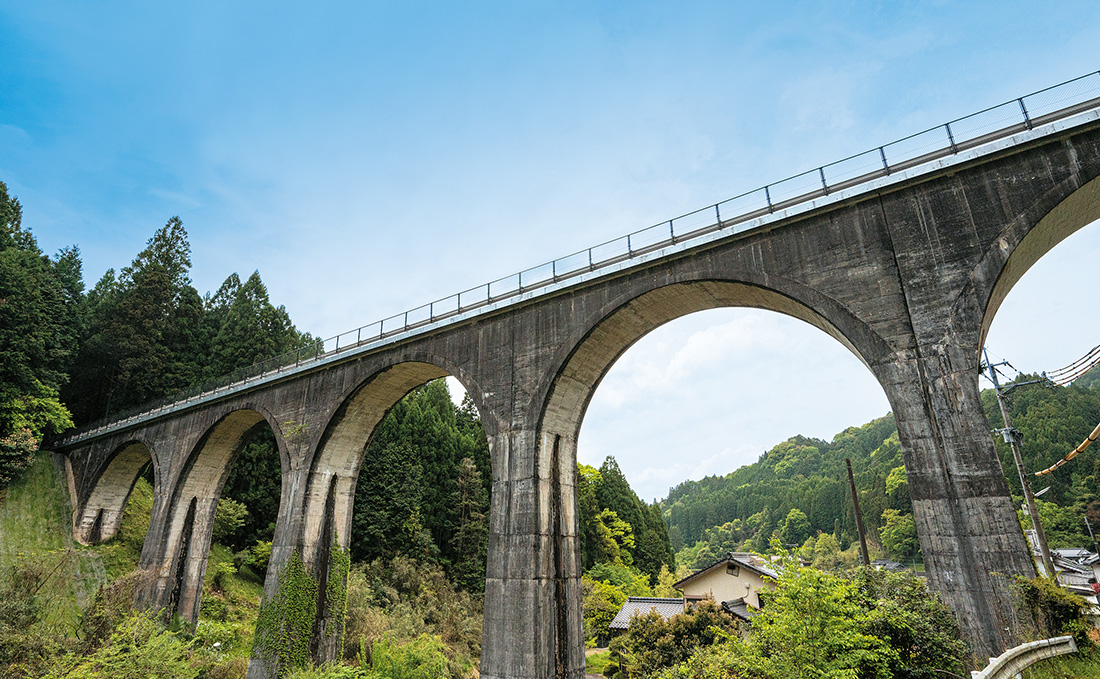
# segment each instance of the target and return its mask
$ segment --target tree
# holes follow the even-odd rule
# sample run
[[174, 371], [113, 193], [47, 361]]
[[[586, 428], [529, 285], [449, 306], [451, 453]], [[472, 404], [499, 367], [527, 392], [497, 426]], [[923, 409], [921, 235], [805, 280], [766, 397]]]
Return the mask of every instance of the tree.
[[915, 557], [919, 551], [919, 544], [913, 514], [902, 514], [894, 509], [885, 509], [882, 515], [883, 524], [879, 530], [883, 546], [892, 558], [905, 561]]
[[276, 307], [271, 304], [266, 287], [256, 270], [242, 286], [236, 274], [231, 275], [209, 302], [207, 332], [214, 330], [213, 355], [207, 377], [216, 377], [301, 347], [309, 343], [311, 337], [298, 333], [283, 306]]
[[894, 654], [886, 642], [866, 631], [868, 613], [862, 605], [858, 588], [854, 583], [816, 569], [799, 566], [792, 558], [783, 564], [782, 574], [773, 590], [767, 594], [761, 610], [753, 619], [753, 644], [759, 651], [758, 662], [770, 677], [802, 677], [806, 668], [813, 668], [813, 676], [836, 678], [851, 676], [887, 678], [891, 676], [887, 668]]
[[0, 181], [0, 488], [27, 466], [42, 437], [73, 426], [70, 414], [58, 397], [74, 353], [78, 310], [82, 293], [79, 253], [75, 248], [64, 250], [53, 260], [43, 255], [30, 231], [22, 228], [22, 209], [18, 200], [8, 195], [6, 185]]
[[108, 271], [89, 295], [85, 311], [87, 322], [76, 363], [75, 378], [65, 398], [74, 404], [79, 419], [85, 421], [143, 403], [196, 383], [201, 377], [200, 363], [209, 355], [201, 340], [202, 304], [188, 277], [191, 260], [187, 233], [178, 217], [173, 217], [151, 237], [144, 250], [116, 277], [113, 270]]
[[482, 592], [484, 588], [484, 579], [487, 551], [488, 517], [484, 510], [487, 504], [480, 472], [471, 458], [467, 457], [462, 460], [459, 466], [459, 477], [453, 502], [458, 514], [458, 525], [453, 541], [456, 558], [451, 574], [457, 585], [470, 592]]
[[222, 492], [222, 497], [237, 501], [248, 509], [240, 530], [230, 536], [225, 543], [235, 551], [247, 548], [259, 541], [270, 541], [273, 535], [280, 502], [282, 475], [280, 455], [271, 429], [265, 421], [246, 435], [242, 446], [230, 470]]
[[785, 545], [800, 545], [806, 540], [809, 535], [811, 527], [810, 523], [805, 513], [796, 508], [792, 508], [788, 513], [780, 530], [779, 535], [780, 541]]

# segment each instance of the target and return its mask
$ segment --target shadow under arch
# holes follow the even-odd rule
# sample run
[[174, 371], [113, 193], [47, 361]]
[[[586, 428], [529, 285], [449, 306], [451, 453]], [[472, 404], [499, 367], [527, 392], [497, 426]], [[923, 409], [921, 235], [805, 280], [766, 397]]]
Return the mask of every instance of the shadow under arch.
[[[578, 343], [570, 348], [551, 384], [539, 420], [540, 447], [545, 454], [558, 436], [570, 444], [574, 458], [576, 442], [585, 411], [597, 387], [612, 366], [627, 349], [651, 331], [664, 324], [695, 312], [718, 308], [741, 307], [768, 310], [796, 318], [817, 327], [849, 349], [882, 384], [878, 366], [893, 353], [885, 340], [833, 300], [788, 281], [783, 281], [784, 292], [757, 282], [706, 279], [674, 283], [653, 289], [633, 297], [597, 320]], [[781, 283], [772, 277], [771, 284]]]
[[208, 558], [213, 536], [214, 519], [219, 499], [233, 463], [245, 443], [262, 427], [271, 427], [279, 449], [281, 466], [285, 471], [287, 457], [283, 437], [271, 414], [256, 406], [249, 404], [219, 415], [206, 430], [190, 452], [169, 494], [165, 509], [166, 516], [162, 533], [151, 540], [146, 540], [139, 567], [153, 571], [147, 597], [159, 606], [175, 612], [183, 620], [193, 625], [197, 622]]
[[154, 484], [159, 478], [155, 456], [151, 447], [145, 440], [133, 439], [118, 446], [107, 458], [86, 501], [74, 511], [72, 538], [82, 545], [97, 544], [116, 535], [120, 527], [127, 502], [139, 478], [147, 466], [153, 466]]
[[[979, 299], [985, 299], [985, 307], [981, 322], [978, 348], [984, 346], [987, 334], [1000, 307], [1012, 289], [1031, 267], [1060, 243], [1079, 230], [1100, 219], [1100, 176], [1089, 181], [1068, 195], [1020, 236], [1018, 232], [1020, 225], [1007, 229], [982, 262], [988, 267], [992, 262], [1003, 263], [993, 282]], [[976, 274], [971, 276], [971, 281], [980, 281], [984, 278]]]

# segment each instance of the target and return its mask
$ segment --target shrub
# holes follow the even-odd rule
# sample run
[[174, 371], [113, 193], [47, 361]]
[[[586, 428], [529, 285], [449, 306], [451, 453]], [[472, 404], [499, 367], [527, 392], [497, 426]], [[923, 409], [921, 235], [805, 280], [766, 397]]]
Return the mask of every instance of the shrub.
[[686, 660], [700, 648], [709, 646], [725, 632], [729, 633], [737, 629], [737, 622], [712, 601], [703, 601], [696, 607], [666, 620], [654, 611], [633, 617], [627, 632], [611, 641], [611, 660], [632, 675], [642, 671], [653, 671], [671, 667]]
[[1013, 587], [1018, 607], [1030, 617], [1037, 629], [1038, 636], [1048, 638], [1071, 633], [1080, 649], [1090, 648], [1092, 643], [1087, 633], [1091, 627], [1085, 615], [1087, 605], [1084, 599], [1067, 591], [1048, 578], [1039, 577], [1031, 579], [1016, 578]]
[[272, 541], [256, 541], [253, 546], [234, 555], [234, 565], [242, 571], [246, 568], [250, 570], [261, 583], [265, 579], [272, 550]]
[[148, 612], [129, 616], [119, 623], [104, 645], [88, 656], [70, 656], [56, 666], [47, 677], [51, 679], [101, 679], [117, 677], [139, 677], [153, 679], [195, 679], [201, 670], [191, 665], [188, 645], [177, 634], [167, 631]]

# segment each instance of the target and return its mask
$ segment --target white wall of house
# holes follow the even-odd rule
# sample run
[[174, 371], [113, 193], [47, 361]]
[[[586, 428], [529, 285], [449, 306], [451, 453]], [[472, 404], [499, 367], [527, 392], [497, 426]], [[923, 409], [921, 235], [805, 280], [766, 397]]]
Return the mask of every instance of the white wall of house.
[[760, 604], [757, 592], [766, 585], [760, 574], [748, 568], [729, 563], [721, 563], [694, 577], [691, 581], [683, 583], [681, 589], [686, 599], [696, 599], [711, 598], [719, 603], [743, 597], [748, 605], [759, 608]]

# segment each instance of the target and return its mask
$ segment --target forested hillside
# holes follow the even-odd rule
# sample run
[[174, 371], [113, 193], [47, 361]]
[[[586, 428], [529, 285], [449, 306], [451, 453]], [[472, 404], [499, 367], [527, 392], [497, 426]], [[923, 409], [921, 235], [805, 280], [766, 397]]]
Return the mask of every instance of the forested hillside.
[[[832, 536], [839, 550], [846, 549], [857, 537], [844, 460], [851, 459], [864, 519], [871, 540], [889, 556], [904, 560], [918, 555], [911, 502], [894, 418], [890, 415], [839, 433], [831, 442], [795, 436], [769, 450], [758, 461], [723, 476], [681, 483], [659, 504], [680, 563], [692, 566], [704, 565], [725, 551], [751, 549], [766, 551], [773, 537], [790, 546], [801, 546], [818, 535]], [[1100, 421], [1100, 370], [1093, 371], [1069, 387], [1033, 385], [1014, 389], [1008, 396], [1014, 425], [1024, 433], [1023, 453], [1027, 469], [1035, 471], [1047, 468], [1080, 443]], [[1095, 491], [1100, 472], [1100, 450], [1090, 450], [1051, 475], [1032, 479], [1034, 489], [1051, 488], [1040, 500], [1040, 512], [1053, 547], [1089, 545], [1083, 516], [1100, 523], [1100, 500]], [[1019, 506], [1022, 491], [1009, 448], [998, 435], [993, 437], [1013, 496]], [[981, 399], [992, 428], [1003, 426], [993, 391], [985, 390]], [[1035, 378], [1021, 375], [1020, 382]]]

